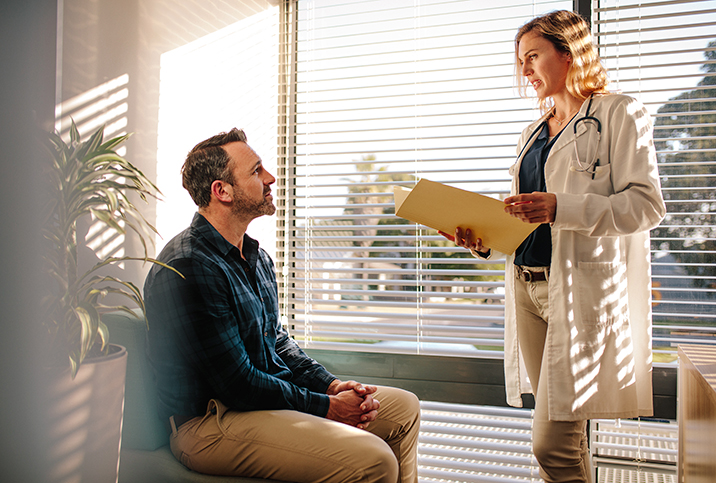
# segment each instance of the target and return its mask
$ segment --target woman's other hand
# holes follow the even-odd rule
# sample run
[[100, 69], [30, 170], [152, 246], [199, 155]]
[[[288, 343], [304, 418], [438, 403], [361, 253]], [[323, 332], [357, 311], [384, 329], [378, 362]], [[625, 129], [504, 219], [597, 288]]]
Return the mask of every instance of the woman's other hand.
[[545, 192], [534, 192], [527, 194], [521, 194], [505, 198], [504, 202], [506, 203], [505, 212], [527, 223], [553, 223], [555, 219], [556, 207], [556, 194]]

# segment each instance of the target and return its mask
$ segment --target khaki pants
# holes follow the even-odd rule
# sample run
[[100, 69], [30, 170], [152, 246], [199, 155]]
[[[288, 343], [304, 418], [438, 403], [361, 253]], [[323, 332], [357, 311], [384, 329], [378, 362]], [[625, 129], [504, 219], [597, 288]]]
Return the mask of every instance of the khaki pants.
[[189, 420], [172, 433], [170, 440], [171, 450], [175, 457], [186, 466], [200, 473], [265, 478], [297, 483], [346, 482], [417, 483], [417, 439], [419, 432], [420, 411], [418, 398], [411, 393], [400, 389], [381, 386], [373, 396], [380, 401], [379, 418], [370, 424], [367, 431], [323, 418], [291, 410], [273, 410], [241, 412], [229, 410], [218, 400], [211, 400], [206, 415]]
[[540, 466], [540, 474], [546, 483], [592, 482], [591, 458], [589, 452], [586, 430], [586, 420], [576, 421], [550, 421], [548, 414], [547, 383], [549, 376], [547, 365], [541, 366], [548, 326], [548, 281], [526, 282], [519, 277], [515, 281], [515, 295], [517, 327], [520, 344], [526, 367], [535, 395], [535, 410], [533, 420], [533, 452]]

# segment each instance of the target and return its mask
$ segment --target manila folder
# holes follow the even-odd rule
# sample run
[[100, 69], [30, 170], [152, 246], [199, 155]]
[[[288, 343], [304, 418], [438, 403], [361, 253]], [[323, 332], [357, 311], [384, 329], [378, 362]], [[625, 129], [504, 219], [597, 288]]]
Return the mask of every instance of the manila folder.
[[510, 256], [522, 242], [540, 224], [528, 224], [504, 212], [505, 204], [496, 199], [422, 178], [412, 190], [398, 186], [394, 187], [394, 200], [397, 216], [453, 235], [457, 226], [464, 230], [469, 228], [476, 237], [482, 239], [483, 245]]

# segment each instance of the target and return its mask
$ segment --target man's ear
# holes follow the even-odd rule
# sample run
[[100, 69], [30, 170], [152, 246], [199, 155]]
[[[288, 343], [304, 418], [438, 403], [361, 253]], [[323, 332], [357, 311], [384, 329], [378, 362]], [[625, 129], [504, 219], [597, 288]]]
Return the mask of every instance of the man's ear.
[[212, 196], [221, 202], [225, 203], [229, 203], [233, 201], [233, 190], [230, 184], [220, 180], [216, 180], [212, 182], [211, 189]]

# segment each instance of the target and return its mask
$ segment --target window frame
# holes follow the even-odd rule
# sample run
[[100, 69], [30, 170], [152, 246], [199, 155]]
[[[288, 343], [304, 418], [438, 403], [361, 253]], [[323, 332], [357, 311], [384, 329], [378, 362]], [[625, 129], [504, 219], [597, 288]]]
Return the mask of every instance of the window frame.
[[[504, 405], [504, 380], [500, 358], [379, 353], [370, 351], [356, 351], [346, 352], [329, 349], [306, 348], [307, 352], [341, 377], [349, 377], [370, 382], [391, 384], [415, 391], [421, 397], [439, 397], [447, 402]], [[282, 31], [288, 45], [294, 45], [282, 53], [284, 60], [282, 70], [285, 81], [281, 85], [282, 106], [279, 151], [280, 162], [278, 188], [278, 221], [280, 233], [277, 248], [277, 269], [281, 299], [281, 314], [287, 314], [287, 305], [291, 304], [290, 292], [297, 287], [283, 277], [291, 263], [286, 251], [291, 249], [291, 241], [285, 229], [290, 223], [290, 210], [297, 208], [296, 199], [297, 187], [288, 174], [296, 172], [296, 125], [292, 122], [297, 116], [295, 104], [289, 102], [296, 94], [295, 88], [296, 75], [290, 68], [297, 60], [296, 43], [298, 18], [295, 11], [295, 0], [284, 2], [282, 14], [286, 21]], [[660, 363], [656, 362], [653, 370], [655, 417], [659, 418], [674, 419], [676, 414], [676, 368], [674, 363]], [[594, 23], [592, 8], [595, 2], [574, 0], [574, 9]], [[291, 320], [284, 316], [283, 322], [290, 328]], [[532, 402], [528, 396], [524, 402], [528, 408]], [[474, 378], [464, 378], [465, 373], [474, 374]], [[415, 370], [406, 372], [400, 368], [410, 368]]]

